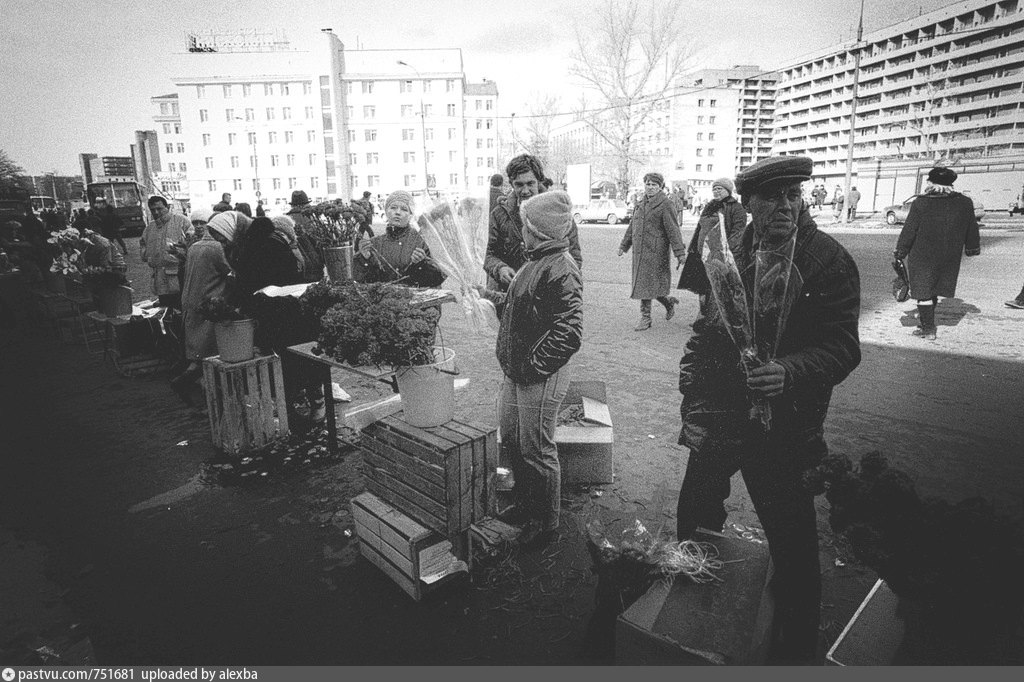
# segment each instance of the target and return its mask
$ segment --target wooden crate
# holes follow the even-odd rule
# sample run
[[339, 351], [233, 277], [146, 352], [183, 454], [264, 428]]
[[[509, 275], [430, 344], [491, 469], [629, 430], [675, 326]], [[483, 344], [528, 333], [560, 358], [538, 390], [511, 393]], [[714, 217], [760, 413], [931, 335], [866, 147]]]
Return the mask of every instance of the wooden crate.
[[426, 528], [369, 492], [364, 492], [352, 500], [352, 511], [361, 554], [378, 567], [415, 600], [420, 600], [423, 596], [460, 575], [468, 574], [468, 566], [459, 556], [460, 549], [441, 535]]
[[225, 363], [216, 356], [204, 360], [204, 382], [212, 435], [214, 445], [229, 454], [243, 453], [262, 447], [275, 438], [288, 433], [288, 422], [280, 358], [275, 354], [237, 363]]
[[438, 531], [449, 538], [468, 529], [470, 525], [494, 514], [496, 508], [495, 487], [497, 463], [496, 430], [470, 421], [454, 419], [440, 427], [422, 428], [411, 426], [398, 414], [374, 422], [363, 430], [360, 444], [363, 451], [368, 490], [426, 527]]

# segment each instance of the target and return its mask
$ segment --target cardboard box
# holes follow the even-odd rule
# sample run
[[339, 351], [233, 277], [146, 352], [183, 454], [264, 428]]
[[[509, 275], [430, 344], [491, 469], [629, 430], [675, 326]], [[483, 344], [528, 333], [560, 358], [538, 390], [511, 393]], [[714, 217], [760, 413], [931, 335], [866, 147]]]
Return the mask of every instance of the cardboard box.
[[684, 578], [676, 579], [670, 587], [659, 581], [618, 618], [616, 625], [616, 663], [640, 665], [755, 665], [763, 663], [767, 655], [774, 608], [768, 585], [772, 572], [768, 548], [764, 545], [709, 532], [695, 539], [714, 543], [724, 564], [717, 574], [722, 580], [706, 584], [696, 584]]
[[[556, 425], [555, 436], [561, 468], [561, 477], [563, 485], [605, 484], [614, 482], [613, 450], [614, 434], [609, 411], [601, 418], [602, 424], [592, 423], [584, 426], [570, 425]], [[607, 406], [605, 383], [600, 381], [571, 381], [561, 408], [571, 405], [583, 405], [585, 398], [595, 401], [599, 406]]]
[[883, 580], [879, 579], [872, 588], [849, 622], [826, 655], [826, 662], [833, 665], [845, 666], [852, 665], [892, 665], [906, 632], [904, 621], [897, 613], [899, 599]]

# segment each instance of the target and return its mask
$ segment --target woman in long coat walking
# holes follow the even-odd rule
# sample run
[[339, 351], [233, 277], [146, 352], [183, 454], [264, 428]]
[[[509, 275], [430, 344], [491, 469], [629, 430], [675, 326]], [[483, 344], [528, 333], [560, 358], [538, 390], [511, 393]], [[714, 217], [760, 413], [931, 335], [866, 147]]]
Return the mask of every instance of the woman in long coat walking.
[[641, 300], [641, 319], [634, 330], [643, 331], [651, 328], [651, 300], [656, 298], [666, 309], [666, 321], [673, 317], [678, 299], [669, 296], [671, 284], [671, 266], [669, 250], [675, 255], [680, 266], [684, 262], [686, 249], [681, 236], [677, 216], [670, 199], [663, 193], [664, 181], [662, 174], [652, 172], [644, 176], [645, 196], [637, 205], [628, 228], [619, 247], [617, 255], [621, 256], [633, 247], [632, 264], [632, 287], [631, 298]]
[[899, 260], [906, 258], [911, 294], [918, 301], [919, 325], [912, 334], [932, 341], [936, 338], [935, 307], [939, 297], [951, 297], [955, 296], [962, 255], [973, 256], [981, 254], [979, 229], [971, 199], [955, 191], [952, 186], [958, 175], [950, 168], [936, 167], [929, 171], [925, 193], [913, 201], [893, 255]]

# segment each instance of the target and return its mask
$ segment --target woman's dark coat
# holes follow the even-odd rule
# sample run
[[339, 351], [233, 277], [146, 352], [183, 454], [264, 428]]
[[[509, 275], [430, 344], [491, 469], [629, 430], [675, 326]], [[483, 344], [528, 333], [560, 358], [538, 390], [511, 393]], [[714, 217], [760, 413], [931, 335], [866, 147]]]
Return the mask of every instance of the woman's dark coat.
[[662, 192], [652, 197], [646, 197], [638, 203], [619, 248], [626, 253], [633, 247], [632, 264], [632, 287], [631, 298], [645, 300], [668, 296], [672, 285], [670, 249], [678, 259], [685, 255], [685, 248], [680, 232], [677, 215], [670, 199]]
[[937, 297], [951, 297], [955, 296], [962, 255], [965, 251], [968, 256], [980, 254], [980, 242], [979, 229], [971, 199], [957, 192], [945, 194], [930, 193], [919, 196], [913, 201], [907, 218], [898, 240], [896, 249], [898, 257], [906, 257], [910, 284], [910, 295], [917, 300], [927, 300]]
[[[419, 287], [438, 287], [445, 281], [446, 275], [430, 257], [430, 250], [419, 232], [409, 226], [399, 229], [388, 226], [384, 234], [374, 236], [371, 240], [375, 251], [368, 260], [360, 254], [356, 254], [353, 259], [353, 273], [355, 281], [367, 283], [402, 280], [398, 283]], [[423, 249], [428, 257], [416, 264], [411, 262], [412, 254], [418, 248]]]

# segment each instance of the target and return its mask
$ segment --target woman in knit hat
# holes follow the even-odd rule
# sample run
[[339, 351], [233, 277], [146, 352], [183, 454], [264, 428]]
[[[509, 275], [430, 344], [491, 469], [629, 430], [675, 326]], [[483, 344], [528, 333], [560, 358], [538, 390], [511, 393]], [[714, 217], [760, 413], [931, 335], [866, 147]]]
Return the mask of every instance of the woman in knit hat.
[[632, 268], [632, 287], [631, 298], [641, 300], [641, 317], [634, 331], [643, 331], [651, 328], [651, 299], [656, 298], [666, 309], [666, 321], [673, 317], [678, 299], [669, 296], [671, 285], [671, 267], [669, 249], [674, 253], [680, 267], [685, 260], [685, 249], [680, 232], [677, 215], [670, 201], [663, 191], [664, 179], [660, 173], [649, 173], [644, 176], [645, 196], [637, 205], [618, 251], [620, 257], [633, 247]]
[[950, 168], [934, 167], [928, 174], [925, 192], [913, 201], [893, 254], [898, 261], [906, 258], [911, 294], [917, 301], [919, 324], [912, 334], [927, 340], [936, 340], [935, 309], [939, 297], [955, 297], [962, 255], [973, 256], [981, 254], [979, 228], [971, 199], [952, 188], [958, 174]]
[[360, 241], [358, 254], [353, 260], [354, 279], [359, 282], [380, 282], [395, 281], [416, 287], [438, 287], [447, 277], [430, 257], [429, 249], [418, 231], [410, 227], [414, 206], [412, 197], [408, 192], [397, 190], [388, 196], [384, 205], [384, 211], [387, 222], [385, 233]]
[[582, 344], [582, 280], [578, 264], [569, 254], [572, 219], [572, 200], [565, 191], [551, 191], [532, 196], [520, 206], [527, 260], [512, 280], [505, 294], [477, 287], [481, 295], [494, 303], [501, 321], [495, 352], [505, 376], [499, 400], [501, 447], [511, 464], [515, 483], [513, 489], [514, 507], [502, 515], [505, 521], [523, 526], [518, 543], [527, 548], [542, 546], [553, 540], [560, 516], [560, 468], [554, 436], [558, 410], [571, 378], [565, 366]]

